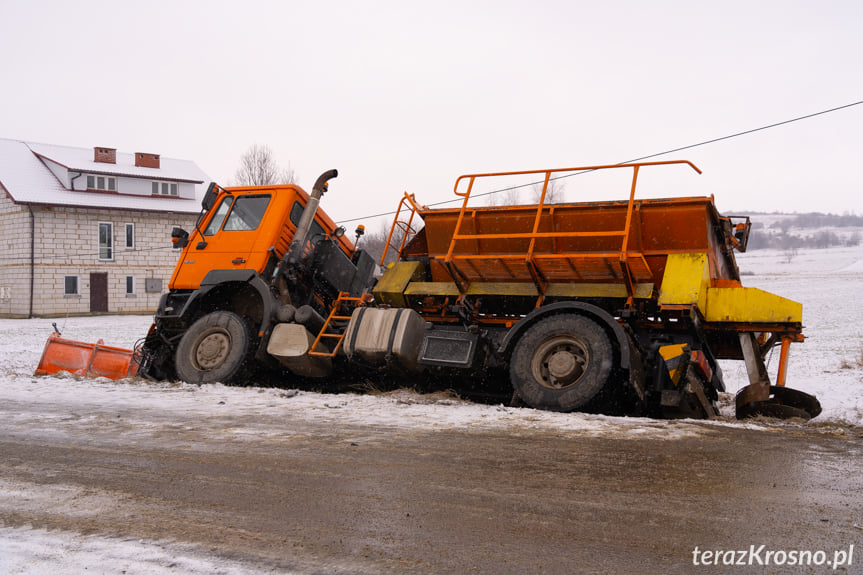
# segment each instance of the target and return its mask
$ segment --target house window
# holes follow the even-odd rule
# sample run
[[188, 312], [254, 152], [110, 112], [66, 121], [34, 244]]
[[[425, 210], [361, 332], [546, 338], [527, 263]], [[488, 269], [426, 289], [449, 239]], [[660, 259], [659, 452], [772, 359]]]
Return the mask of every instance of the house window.
[[125, 291], [126, 295], [135, 295], [135, 280], [134, 276], [126, 276], [125, 281]]
[[178, 195], [178, 183], [174, 182], [169, 182], [153, 181], [151, 185], [152, 195], [170, 196], [177, 197]]
[[129, 249], [133, 249], [135, 247], [134, 224], [132, 223], [125, 223], [125, 248]]
[[99, 240], [99, 260], [113, 260], [113, 223], [99, 223], [98, 242]]
[[113, 191], [117, 191], [117, 185], [116, 178], [112, 176], [97, 175], [87, 174], [87, 190]]
[[74, 275], [70, 276], [64, 276], [64, 295], [79, 295], [79, 277]]

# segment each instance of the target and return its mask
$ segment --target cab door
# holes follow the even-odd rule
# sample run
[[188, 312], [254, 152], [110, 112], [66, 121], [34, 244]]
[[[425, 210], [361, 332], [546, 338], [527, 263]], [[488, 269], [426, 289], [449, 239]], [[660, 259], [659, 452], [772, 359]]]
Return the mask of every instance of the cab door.
[[268, 192], [259, 194], [239, 195], [226, 194], [222, 197], [218, 206], [212, 211], [209, 219], [202, 223], [201, 234], [196, 233], [185, 251], [172, 279], [171, 289], [197, 289], [205, 275], [213, 270], [255, 269], [249, 259], [272, 198]]

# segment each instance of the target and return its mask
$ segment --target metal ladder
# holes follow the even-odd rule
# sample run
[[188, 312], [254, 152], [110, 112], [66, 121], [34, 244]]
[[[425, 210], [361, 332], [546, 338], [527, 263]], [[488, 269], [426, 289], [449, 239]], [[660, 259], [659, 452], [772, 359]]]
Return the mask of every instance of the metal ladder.
[[[385, 268], [388, 254], [391, 250], [395, 250], [396, 254], [392, 261], [397, 261], [401, 258], [401, 253], [411, 236], [416, 234], [418, 230], [413, 227], [413, 221], [417, 212], [427, 208], [416, 203], [414, 195], [405, 192], [400, 202], [388, 236], [384, 250], [379, 264]], [[402, 211], [409, 211], [404, 217]], [[401, 237], [398, 237], [400, 232]]]
[[[333, 303], [331, 311], [311, 347], [308, 353], [309, 356], [332, 358], [336, 356], [342, 345], [345, 336], [345, 332], [337, 333], [326, 333], [333, 321], [350, 321], [351, 315], [341, 315], [342, 304], [349, 302], [354, 302], [354, 308], [364, 306], [372, 299], [372, 295], [367, 293], [357, 297], [350, 296], [349, 292], [340, 292], [337, 298]], [[324, 338], [337, 340], [331, 352], [321, 351], [316, 351]]]

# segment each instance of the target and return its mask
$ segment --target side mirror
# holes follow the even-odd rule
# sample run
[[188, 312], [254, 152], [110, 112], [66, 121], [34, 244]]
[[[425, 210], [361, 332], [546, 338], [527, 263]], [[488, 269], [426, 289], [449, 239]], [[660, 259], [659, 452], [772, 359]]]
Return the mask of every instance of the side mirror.
[[178, 227], [174, 227], [171, 234], [172, 242], [174, 248], [184, 248], [188, 243], [189, 233], [182, 229]]
[[216, 199], [218, 195], [218, 191], [219, 187], [214, 183], [216, 182], [211, 182], [202, 200], [202, 207], [205, 211], [209, 211], [215, 204]]
[[740, 252], [745, 252], [748, 244], [751, 230], [751, 223], [748, 216], [729, 216], [729, 221], [732, 227], [732, 245]]

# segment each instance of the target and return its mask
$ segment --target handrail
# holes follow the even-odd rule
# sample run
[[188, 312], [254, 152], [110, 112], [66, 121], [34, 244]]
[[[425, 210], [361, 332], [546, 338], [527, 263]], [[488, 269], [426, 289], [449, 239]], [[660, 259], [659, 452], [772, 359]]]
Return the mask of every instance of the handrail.
[[[455, 282], [459, 284], [455, 275], [453, 259], [470, 259], [463, 256], [454, 255], [455, 245], [458, 240], [483, 239], [522, 238], [530, 240], [528, 250], [523, 256], [538, 288], [542, 294], [542, 280], [537, 275], [534, 262], [535, 256], [534, 251], [537, 239], [552, 237], [560, 238], [586, 236], [592, 237], [609, 236], [623, 236], [621, 251], [616, 255], [631, 302], [635, 289], [634, 282], [628, 261], [630, 256], [627, 247], [629, 242], [637, 180], [640, 168], [644, 166], [679, 164], [687, 164], [701, 175], [702, 171], [689, 160], [671, 160], [667, 161], [644, 162], [536, 170], [468, 174], [457, 177], [454, 187], [454, 194], [464, 198], [444, 262]], [[633, 174], [623, 230], [608, 230], [600, 232], [538, 232], [545, 204], [546, 193], [552, 174], [563, 172], [584, 172], [617, 168], [633, 168]], [[460, 234], [471, 193], [475, 182], [478, 178], [504, 176], [529, 175], [532, 174], [544, 174], [544, 181], [531, 233], [495, 234]], [[467, 191], [459, 192], [460, 184], [464, 179], [468, 180]], [[642, 257], [639, 251], [635, 257]]]
[[668, 161], [646, 162], [590, 166], [551, 169], [541, 170], [533, 170], [502, 172], [496, 172], [469, 174], [462, 175], [457, 178], [454, 188], [454, 194], [464, 197], [465, 193], [458, 192], [459, 183], [462, 179], [469, 178], [473, 179], [485, 177], [519, 175], [540, 174], [566, 172], [579, 172], [594, 171], [604, 169], [659, 165], [678, 164], [684, 163], [689, 165], [700, 174], [703, 172], [688, 160], [672, 160]]
[[[400, 259], [402, 251], [410, 235], [416, 234], [416, 230], [411, 227], [416, 213], [425, 208], [417, 203], [414, 195], [405, 192], [398, 207], [380, 259], [379, 265], [385, 266], [387, 255], [391, 248], [396, 250], [396, 246], [392, 244], [392, 239], [397, 227], [401, 228], [404, 232], [399, 242], [397, 249], [396, 260]], [[406, 203], [409, 206], [410, 214], [406, 222], [399, 219]]]

